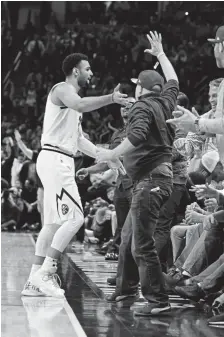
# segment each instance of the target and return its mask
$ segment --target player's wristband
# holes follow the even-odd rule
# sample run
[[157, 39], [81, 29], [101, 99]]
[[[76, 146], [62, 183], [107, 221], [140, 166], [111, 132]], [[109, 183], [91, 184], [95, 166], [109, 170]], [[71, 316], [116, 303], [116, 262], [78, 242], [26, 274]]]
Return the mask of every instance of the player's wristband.
[[165, 54], [164, 52], [160, 52], [157, 56], [158, 60], [162, 55], [166, 55]]
[[114, 98], [114, 93], [112, 93], [111, 99], [112, 97], [112, 102], [115, 103]]

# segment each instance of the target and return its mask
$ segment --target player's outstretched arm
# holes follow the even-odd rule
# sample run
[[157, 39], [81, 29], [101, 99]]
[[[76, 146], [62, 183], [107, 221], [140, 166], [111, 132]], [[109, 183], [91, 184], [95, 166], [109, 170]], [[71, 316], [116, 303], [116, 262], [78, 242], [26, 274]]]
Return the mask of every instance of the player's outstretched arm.
[[151, 49], [146, 49], [145, 52], [157, 57], [159, 61], [163, 71], [165, 77], [167, 81], [171, 80], [175, 80], [178, 81], [178, 78], [176, 73], [171, 63], [165, 54], [163, 50], [161, 33], [160, 35], [156, 32], [150, 32], [150, 36], [148, 33], [147, 36], [151, 46]]
[[117, 86], [112, 94], [96, 97], [89, 97], [81, 98], [75, 93], [74, 88], [66, 83], [62, 84], [64, 85], [59, 85], [59, 86], [55, 88], [55, 95], [56, 93], [58, 99], [67, 107], [75, 110], [81, 113], [89, 112], [111, 104], [116, 103], [121, 105], [125, 105], [127, 95], [125, 94], [120, 93], [119, 90], [120, 85]]

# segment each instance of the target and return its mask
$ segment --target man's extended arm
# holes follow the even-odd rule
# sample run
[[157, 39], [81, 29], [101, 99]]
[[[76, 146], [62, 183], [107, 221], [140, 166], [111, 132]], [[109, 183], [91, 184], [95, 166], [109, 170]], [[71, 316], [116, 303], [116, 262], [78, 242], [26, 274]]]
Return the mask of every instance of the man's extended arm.
[[75, 110], [81, 113], [89, 112], [114, 103], [125, 105], [125, 98], [128, 96], [125, 94], [121, 94], [119, 91], [119, 86], [117, 86], [112, 94], [96, 97], [86, 97], [82, 98], [76, 93], [74, 88], [70, 85], [66, 83], [59, 85], [54, 89], [55, 94], [60, 101], [67, 107]]

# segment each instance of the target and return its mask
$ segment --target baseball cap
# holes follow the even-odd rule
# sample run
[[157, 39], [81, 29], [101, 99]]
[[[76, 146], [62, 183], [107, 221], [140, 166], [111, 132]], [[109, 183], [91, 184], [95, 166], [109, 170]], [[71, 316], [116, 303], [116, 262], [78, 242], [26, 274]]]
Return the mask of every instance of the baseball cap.
[[216, 36], [214, 40], [214, 37], [213, 39], [209, 38], [208, 41], [212, 43], [217, 43], [224, 42], [224, 26], [220, 26], [217, 30], [216, 32]]
[[220, 160], [220, 159], [219, 155], [217, 151], [210, 151], [206, 153], [202, 156], [201, 162], [205, 169], [210, 173], [212, 173], [214, 170], [216, 166]]
[[162, 87], [163, 89], [164, 84], [164, 80], [162, 76], [157, 72], [154, 70], [144, 70], [139, 74], [138, 79], [134, 78], [131, 78], [131, 81], [135, 84], [140, 84], [141, 86], [142, 87], [148, 90], [152, 90], [152, 88], [156, 85], [158, 85]]

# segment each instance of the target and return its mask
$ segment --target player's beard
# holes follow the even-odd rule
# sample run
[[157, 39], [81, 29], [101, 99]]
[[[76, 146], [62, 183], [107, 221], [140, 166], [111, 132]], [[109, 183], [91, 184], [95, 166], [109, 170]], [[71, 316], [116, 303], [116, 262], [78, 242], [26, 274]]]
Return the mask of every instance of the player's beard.
[[78, 82], [79, 87], [84, 89], [89, 87], [89, 85], [88, 81], [83, 78], [84, 77], [79, 77]]

